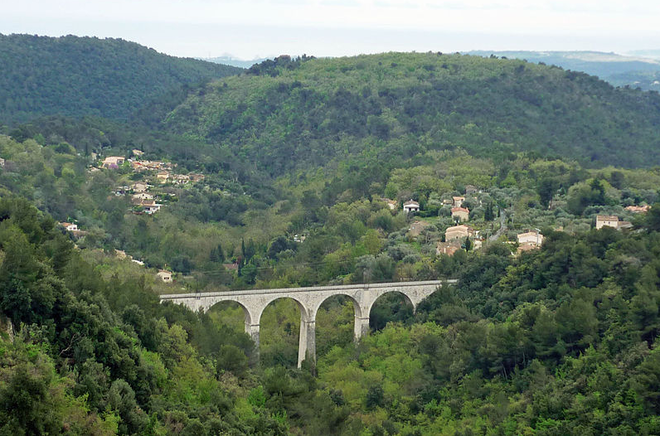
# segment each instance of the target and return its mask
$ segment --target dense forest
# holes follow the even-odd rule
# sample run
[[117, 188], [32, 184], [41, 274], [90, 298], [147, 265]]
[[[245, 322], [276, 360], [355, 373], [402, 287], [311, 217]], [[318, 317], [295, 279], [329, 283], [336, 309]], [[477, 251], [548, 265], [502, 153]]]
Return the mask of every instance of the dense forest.
[[[136, 112], [136, 124], [94, 117], [47, 116], [0, 131], [0, 434], [293, 435], [651, 435], [660, 433], [660, 356], [656, 347], [660, 323], [660, 174], [653, 152], [658, 114], [656, 95], [614, 88], [592, 77], [519, 61], [439, 54], [390, 54], [349, 59], [279, 58], [259, 64], [242, 74], [198, 87], [177, 90]], [[456, 285], [442, 288], [413, 310], [398, 293], [380, 297], [370, 314], [370, 332], [356, 344], [353, 339], [354, 310], [350, 300], [338, 296], [323, 303], [316, 318], [317, 362], [296, 368], [301, 313], [293, 300], [279, 299], [263, 311], [259, 355], [244, 329], [242, 308], [225, 302], [202, 314], [158, 300], [158, 294], [447, 278], [459, 279]], [[471, 233], [450, 253], [442, 252], [449, 230], [461, 222], [452, 211], [455, 197], [461, 199]], [[543, 244], [526, 251], [516, 237], [529, 230], [545, 236]], [[133, 196], [149, 194], [160, 210], [148, 215]], [[626, 226], [597, 228], [598, 216], [614, 217]], [[414, 199], [421, 211], [407, 215], [401, 206]], [[160, 280], [157, 271], [172, 272], [172, 283]], [[112, 156], [126, 160], [118, 165], [104, 164]]]
[[28, 121], [42, 115], [97, 116], [124, 120], [146, 103], [180, 89], [181, 85], [192, 85], [205, 81], [239, 73], [239, 68], [191, 59], [176, 58], [162, 54], [138, 44], [119, 39], [68, 36], [56, 38], [27, 35], [0, 35], [0, 63], [2, 67], [0, 78], [0, 123], [9, 124]]
[[389, 53], [348, 58], [320, 59], [282, 57], [253, 66], [244, 74], [211, 83], [191, 95], [166, 118], [164, 125], [177, 132], [197, 135], [246, 157], [275, 176], [293, 169], [314, 167], [351, 158], [366, 162], [397, 160], [428, 151], [461, 148], [475, 156], [499, 159], [517, 151], [536, 152], [543, 156], [562, 156], [578, 160], [585, 165], [649, 166], [660, 163], [658, 151], [660, 94], [628, 89], [616, 89], [607, 83], [587, 74], [521, 61], [462, 55]]

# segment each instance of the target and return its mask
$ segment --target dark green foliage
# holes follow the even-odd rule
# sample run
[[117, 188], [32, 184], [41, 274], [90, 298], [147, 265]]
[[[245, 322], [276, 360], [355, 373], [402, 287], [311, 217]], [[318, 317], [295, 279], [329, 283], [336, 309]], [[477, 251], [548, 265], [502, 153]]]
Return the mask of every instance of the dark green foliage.
[[217, 353], [217, 368], [218, 372], [229, 371], [238, 376], [244, 376], [248, 368], [248, 359], [243, 350], [231, 344], [221, 346]]
[[190, 59], [177, 58], [161, 54], [152, 49], [119, 39], [104, 39], [69, 36], [56, 38], [27, 35], [0, 35], [0, 60], [3, 66], [3, 73], [0, 77], [0, 119], [9, 124], [28, 121], [39, 116], [59, 114], [79, 117], [93, 115], [116, 119], [126, 119], [148, 101], [186, 85], [239, 73], [242, 69]]
[[487, 221], [493, 221], [495, 218], [495, 216], [492, 202], [488, 202], [486, 205], [484, 213], [484, 220]]
[[[201, 359], [218, 357], [217, 371], [226, 370], [242, 376], [247, 370], [247, 353], [253, 347], [247, 337], [213, 324], [207, 316], [201, 317], [177, 306], [160, 304], [156, 295], [145, 286], [144, 279], [127, 278], [106, 282], [78, 252], [73, 253], [71, 243], [56, 244], [59, 251], [52, 251], [53, 242], [65, 238], [50, 219], [22, 200], [9, 197], [0, 199], [0, 247], [3, 253], [0, 289], [0, 308], [3, 320], [9, 319], [19, 334], [12, 345], [0, 339], [0, 434], [110, 434], [114, 425], [96, 415], [117, 416], [118, 434], [142, 434], [167, 425], [163, 417], [178, 407], [179, 398], [170, 398], [171, 390], [191, 389], [185, 383], [194, 383], [197, 389], [219, 389], [215, 380], [216, 368], [201, 363]], [[211, 399], [195, 392], [189, 395], [185, 416], [197, 407], [206, 407]], [[265, 415], [255, 425], [263, 426], [262, 430], [248, 430], [257, 433], [281, 427]], [[200, 422], [205, 426], [220, 416], [220, 411], [207, 411]], [[226, 428], [246, 433], [234, 417]], [[184, 381], [188, 370], [196, 373], [192, 380]], [[168, 372], [180, 373], [176, 381]], [[223, 415], [232, 416], [231, 410], [223, 410]], [[54, 369], [68, 381], [61, 381]]]
[[267, 252], [267, 256], [272, 259], [276, 257], [278, 253], [287, 250], [294, 250], [298, 247], [291, 241], [287, 240], [284, 236], [279, 236], [271, 242]]
[[660, 232], [660, 203], [655, 203], [648, 213], [646, 219], [646, 223], [649, 228], [654, 231]]
[[378, 385], [370, 387], [366, 395], [366, 399], [365, 406], [367, 410], [372, 410], [376, 408], [384, 405], [384, 395], [382, 387]]
[[559, 188], [559, 184], [556, 180], [550, 179], [542, 179], [539, 184], [538, 189], [540, 200], [542, 206], [547, 207]]
[[[270, 174], [281, 175], [292, 169], [312, 168], [349, 157], [368, 162], [406, 161], [429, 150], [464, 148], [474, 155], [502, 161], [518, 151], [573, 158], [587, 165], [649, 166], [659, 163], [652, 158], [658, 135], [660, 95], [616, 88], [592, 76], [519, 61], [453, 55], [388, 53], [350, 58], [291, 61], [284, 57], [253, 66], [255, 72], [207, 86], [205, 92], [192, 95], [167, 118], [167, 125], [175, 131], [198, 134], [247, 157]], [[544, 185], [544, 193], [552, 186]]]
[[28, 363], [21, 363], [15, 370], [14, 374], [0, 392], [0, 430], [4, 434], [24, 435], [57, 434], [61, 431], [61, 423], [57, 421], [56, 417], [49, 413], [49, 394], [48, 390], [49, 384], [54, 375], [49, 372], [50, 368], [44, 367], [30, 368]]
[[171, 267], [175, 272], [179, 272], [183, 274], [188, 274], [193, 270], [194, 266], [189, 256], [185, 255], [179, 255], [171, 259]]
[[412, 307], [403, 295], [399, 294], [388, 294], [379, 298], [375, 303], [370, 313], [370, 327], [375, 330], [382, 330], [389, 322], [411, 322], [413, 315]]
[[119, 379], [113, 382], [108, 393], [108, 406], [118, 414], [122, 421], [119, 430], [121, 434], [134, 434], [139, 433], [144, 430], [148, 422], [148, 418], [139, 408], [136, 402], [135, 394], [130, 385], [123, 380]]
[[268, 59], [260, 63], [253, 65], [245, 72], [250, 75], [267, 75], [275, 77], [275, 76], [279, 75], [282, 70], [292, 70], [298, 68], [301, 63], [314, 59], [314, 57], [309, 57], [305, 55], [293, 59], [287, 55], [282, 55], [273, 59]]
[[4, 200], [0, 207], [4, 212], [4, 217], [0, 218], [0, 228], [2, 236], [0, 243], [5, 254], [5, 258], [0, 269], [0, 309], [17, 322], [30, 324], [46, 322], [52, 309], [62, 292], [62, 284], [53, 273], [52, 266], [39, 261], [38, 252], [34, 251], [33, 244], [41, 245], [47, 242], [64, 241], [58, 245], [59, 251], [53, 253], [58, 269], [62, 268], [61, 259], [66, 259], [72, 247], [61, 234], [55, 231], [52, 220], [44, 220], [39, 227], [35, 210], [30, 208], [25, 200], [11, 200]]
[[221, 244], [218, 244], [218, 246], [212, 249], [209, 256], [209, 260], [212, 262], [223, 263], [225, 260], [225, 254]]

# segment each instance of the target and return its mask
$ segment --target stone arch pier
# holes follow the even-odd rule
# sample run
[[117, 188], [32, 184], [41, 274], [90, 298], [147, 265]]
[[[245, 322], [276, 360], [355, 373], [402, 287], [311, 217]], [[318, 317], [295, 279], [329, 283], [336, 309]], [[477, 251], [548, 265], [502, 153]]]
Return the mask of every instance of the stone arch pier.
[[411, 302], [414, 312], [420, 302], [441, 287], [450, 284], [456, 283], [456, 280], [426, 281], [347, 285], [238, 291], [160, 295], [160, 302], [171, 301], [177, 304], [182, 304], [194, 311], [206, 311], [216, 304], [225, 301], [234, 301], [243, 307], [245, 314], [245, 330], [252, 338], [258, 350], [260, 321], [264, 309], [273, 301], [283, 298], [289, 298], [297, 302], [301, 313], [301, 320], [299, 340], [298, 367], [306, 358], [315, 362], [316, 356], [315, 323], [318, 310], [325, 300], [336, 295], [347, 295], [353, 302], [355, 313], [354, 337], [356, 341], [369, 332], [369, 315], [374, 302], [381, 296], [390, 292], [400, 292]]

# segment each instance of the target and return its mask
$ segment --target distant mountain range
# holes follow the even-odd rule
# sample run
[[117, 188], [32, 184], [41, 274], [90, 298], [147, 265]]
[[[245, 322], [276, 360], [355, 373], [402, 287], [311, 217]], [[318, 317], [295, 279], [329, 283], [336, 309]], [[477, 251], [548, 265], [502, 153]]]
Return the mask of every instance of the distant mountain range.
[[179, 89], [184, 86], [239, 73], [240, 68], [192, 59], [178, 58], [159, 53], [152, 49], [120, 39], [68, 36], [55, 38], [29, 35], [0, 35], [0, 125], [24, 122], [40, 116], [56, 114], [74, 116], [92, 115], [121, 120], [127, 119], [148, 101]]
[[656, 49], [658, 50], [635, 50], [624, 53], [625, 55], [634, 56], [638, 56], [651, 59], [660, 60], [660, 49]]
[[588, 51], [492, 51], [481, 50], [467, 52], [467, 54], [483, 56], [487, 57], [491, 55], [515, 59], [524, 59], [530, 62], [559, 66], [568, 70], [584, 72], [598, 77], [611, 83], [616, 86], [624, 86], [639, 87], [645, 90], [660, 90], [660, 50], [643, 50], [630, 52], [626, 55], [611, 53]]
[[244, 60], [235, 58], [230, 55], [224, 55], [224, 56], [209, 58], [199, 58], [201, 60], [218, 64], [228, 65], [241, 68], [249, 68], [253, 65], [261, 62], [270, 58], [256, 58], [252, 60]]

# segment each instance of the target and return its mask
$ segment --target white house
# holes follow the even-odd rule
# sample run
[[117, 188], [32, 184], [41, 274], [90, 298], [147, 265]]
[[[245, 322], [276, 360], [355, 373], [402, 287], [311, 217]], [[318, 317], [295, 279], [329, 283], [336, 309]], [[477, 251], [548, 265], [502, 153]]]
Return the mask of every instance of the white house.
[[445, 241], [450, 241], [456, 239], [464, 238], [473, 235], [473, 230], [469, 226], [463, 225], [458, 225], [451, 227], [447, 228], [445, 232]]
[[617, 216], [598, 215], [596, 219], [596, 229], [600, 229], [605, 226], [610, 227], [617, 229], [619, 228], [619, 220]]
[[165, 183], [169, 180], [170, 176], [169, 172], [165, 171], [161, 171], [156, 176], [159, 183]]
[[408, 201], [404, 203], [403, 208], [404, 212], [408, 213], [415, 212], [419, 211], [420, 209], [419, 203], [411, 199], [411, 200]]
[[517, 235], [517, 240], [519, 244], [529, 244], [533, 245], [538, 246], [542, 245], [544, 237], [540, 232], [533, 232], [529, 232], [523, 233]]
[[68, 231], [74, 232], [79, 230], [76, 224], [66, 222], [62, 222], [61, 225]]
[[465, 201], [465, 197], [461, 196], [455, 196], [453, 197], [452, 198], [452, 203], [454, 207], [462, 207], [463, 202]]
[[149, 214], [153, 214], [159, 211], [162, 205], [160, 204], [155, 203], [155, 201], [151, 200], [147, 200], [149, 201], [143, 201], [141, 205], [144, 209], [145, 213]]
[[137, 193], [145, 192], [148, 190], [149, 186], [147, 183], [141, 182], [137, 182], [132, 185], [132, 189]]
[[153, 200], [154, 197], [153, 194], [152, 194], [145, 192], [138, 192], [140, 193], [133, 194], [132, 197], [133, 200]]
[[111, 156], [107, 157], [103, 160], [102, 165], [105, 168], [116, 168], [123, 164], [125, 162], [125, 158], [120, 156]]
[[469, 218], [469, 211], [467, 208], [459, 207], [454, 207], [451, 209], [452, 219], [458, 218], [457, 217], [462, 221], [467, 221]]
[[164, 270], [159, 270], [159, 271], [157, 274], [158, 277], [164, 282], [168, 283], [172, 281], [172, 274], [170, 271]]

